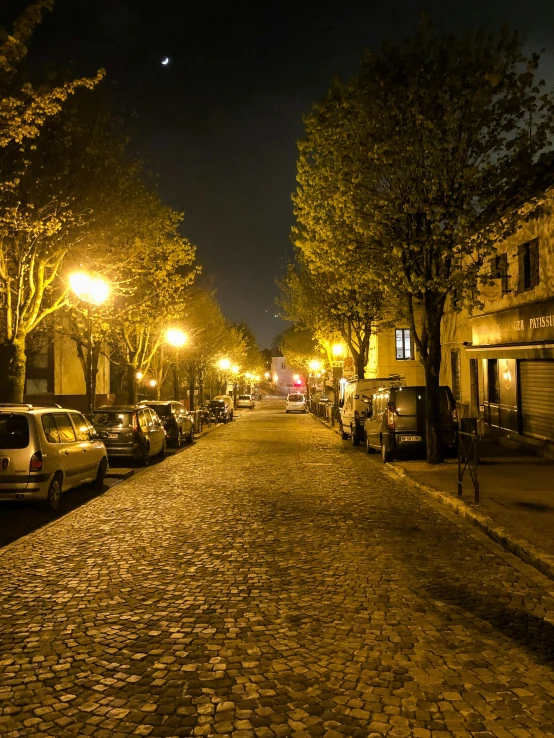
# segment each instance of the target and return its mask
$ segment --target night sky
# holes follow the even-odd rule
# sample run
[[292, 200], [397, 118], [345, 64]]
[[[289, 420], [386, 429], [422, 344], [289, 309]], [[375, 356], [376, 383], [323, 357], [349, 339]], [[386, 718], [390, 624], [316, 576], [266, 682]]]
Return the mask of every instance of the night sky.
[[[333, 76], [344, 78], [354, 73], [365, 46], [376, 47], [385, 39], [396, 39], [414, 30], [423, 11], [440, 28], [459, 30], [470, 27], [496, 28], [504, 21], [526, 33], [529, 49], [546, 48], [544, 75], [554, 81], [554, 0], [465, 0], [362, 2], [349, 0], [284, 2], [233, 0], [216, 0], [196, 4], [166, 0], [57, 0], [54, 12], [47, 14], [33, 44], [33, 53], [65, 64], [73, 62], [77, 71], [85, 73], [104, 65], [118, 106], [137, 116], [133, 126], [138, 144], [148, 153], [152, 169], [158, 173], [161, 195], [168, 204], [186, 213], [183, 232], [198, 248], [198, 261], [213, 281], [227, 319], [249, 323], [263, 348], [286, 326], [275, 314], [276, 280], [292, 252], [288, 237], [292, 221], [291, 193], [295, 186], [296, 140], [302, 136], [302, 116], [325, 92]], [[1, 1], [0, 23], [6, 23], [15, 7]], [[165, 68], [160, 61], [168, 55], [170, 62]]]

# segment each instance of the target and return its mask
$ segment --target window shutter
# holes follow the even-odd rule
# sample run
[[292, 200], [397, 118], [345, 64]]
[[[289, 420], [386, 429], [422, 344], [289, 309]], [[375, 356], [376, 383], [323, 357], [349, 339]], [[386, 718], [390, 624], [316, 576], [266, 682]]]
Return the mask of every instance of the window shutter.
[[539, 266], [539, 243], [537, 238], [529, 244], [530, 254], [530, 287], [534, 287], [538, 285], [540, 281]]
[[524, 264], [525, 244], [520, 244], [518, 247], [518, 292], [521, 292], [525, 291], [525, 268]]

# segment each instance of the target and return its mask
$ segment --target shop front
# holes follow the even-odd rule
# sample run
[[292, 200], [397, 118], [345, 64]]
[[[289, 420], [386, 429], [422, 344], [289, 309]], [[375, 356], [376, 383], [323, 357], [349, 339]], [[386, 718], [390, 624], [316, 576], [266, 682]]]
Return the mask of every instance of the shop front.
[[487, 430], [495, 434], [519, 440], [530, 445], [547, 447], [554, 450], [554, 298], [471, 318], [472, 334], [472, 345], [466, 353], [477, 368], [481, 380], [479, 384], [479, 401]]

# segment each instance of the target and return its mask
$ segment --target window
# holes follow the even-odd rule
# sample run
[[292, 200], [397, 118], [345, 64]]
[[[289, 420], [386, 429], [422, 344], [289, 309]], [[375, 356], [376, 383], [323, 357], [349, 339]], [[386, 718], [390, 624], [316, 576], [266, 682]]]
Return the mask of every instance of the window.
[[148, 423], [150, 422], [150, 418], [146, 415], [146, 412], [147, 411], [143, 410], [138, 412], [138, 422], [140, 427], [143, 431], [147, 429]]
[[59, 443], [60, 441], [58, 429], [53, 414], [48, 413], [42, 416], [42, 424], [46, 439], [48, 443]]
[[491, 272], [491, 278], [500, 280], [502, 295], [508, 294], [509, 290], [508, 257], [507, 252], [496, 256], [490, 260]]
[[518, 251], [519, 276], [518, 285], [518, 291], [521, 292], [534, 288], [539, 284], [539, 242], [537, 238], [519, 246]]
[[498, 404], [500, 399], [499, 394], [499, 384], [498, 363], [498, 359], [489, 359], [487, 368], [488, 390], [488, 399], [489, 403]]
[[74, 442], [76, 439], [75, 432], [68, 413], [55, 413], [54, 416], [58, 430], [60, 443], [65, 443]]
[[27, 418], [23, 415], [17, 414], [8, 414], [2, 413], [0, 416], [0, 447], [2, 450], [21, 449], [26, 448], [29, 444], [30, 437], [29, 434], [29, 427]]
[[76, 431], [78, 441], [90, 441], [90, 427], [86, 419], [81, 414], [77, 413], [71, 413], [71, 417], [74, 423]]
[[452, 391], [456, 402], [461, 402], [461, 378], [460, 355], [458, 351], [451, 351], [451, 373]]
[[413, 359], [413, 355], [411, 341], [411, 334], [410, 329], [395, 329], [396, 358], [398, 360], [409, 360]]
[[286, 369], [286, 365], [285, 362], [281, 362], [281, 369], [284, 370]]

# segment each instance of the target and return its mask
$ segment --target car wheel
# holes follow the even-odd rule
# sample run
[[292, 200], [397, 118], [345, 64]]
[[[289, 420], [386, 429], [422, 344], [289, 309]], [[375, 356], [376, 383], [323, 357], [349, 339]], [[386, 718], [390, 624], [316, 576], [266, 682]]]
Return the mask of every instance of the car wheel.
[[192, 444], [194, 440], [195, 432], [195, 430], [193, 426], [191, 426], [191, 428], [188, 440], [190, 444]]
[[142, 455], [140, 457], [140, 464], [145, 467], [148, 466], [149, 462], [150, 451], [150, 447], [149, 443], [146, 443], [143, 449]]
[[393, 461], [394, 457], [392, 450], [388, 447], [388, 443], [382, 438], [381, 445], [381, 454], [383, 463], [389, 463]]
[[340, 426], [340, 432], [342, 440], [347, 440], [349, 435], [347, 432], [346, 433], [342, 424]]
[[101, 460], [99, 464], [96, 477], [93, 483], [93, 488], [101, 490], [104, 485], [104, 480], [107, 472], [108, 464], [107, 460], [104, 456]]
[[183, 430], [179, 429], [178, 434], [175, 445], [176, 445], [176, 448], [180, 448], [182, 444], [182, 431]]
[[59, 509], [61, 501], [62, 489], [62, 482], [63, 478], [60, 472], [57, 472], [54, 476], [49, 486], [47, 495], [46, 504], [47, 507], [50, 511], [55, 512]]

